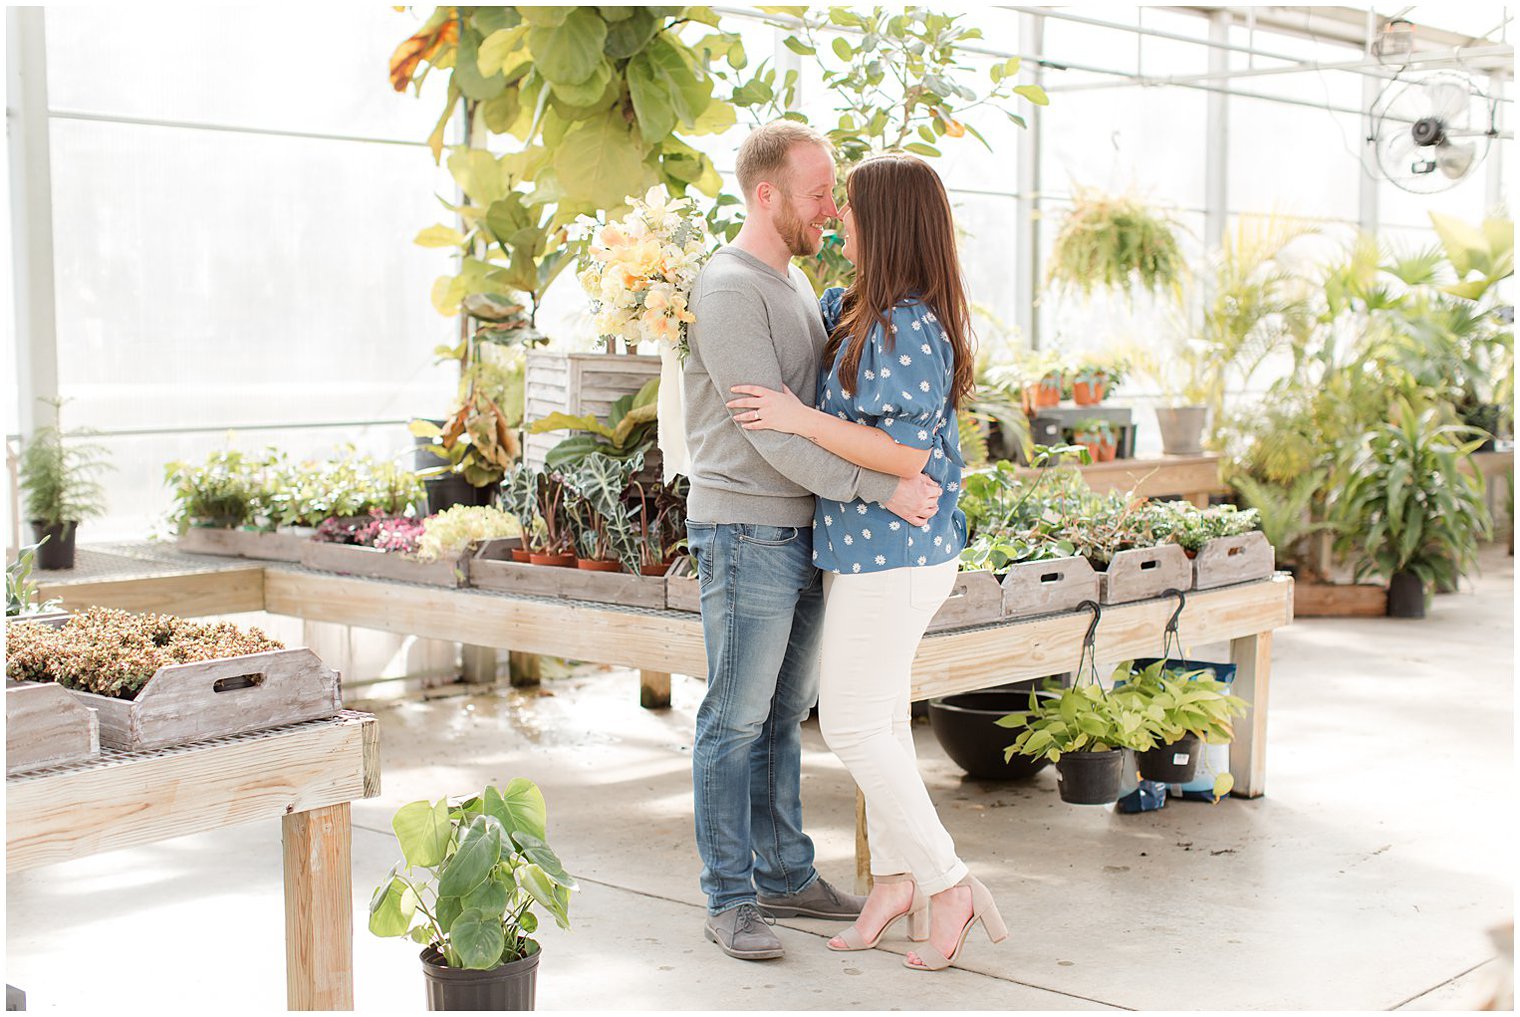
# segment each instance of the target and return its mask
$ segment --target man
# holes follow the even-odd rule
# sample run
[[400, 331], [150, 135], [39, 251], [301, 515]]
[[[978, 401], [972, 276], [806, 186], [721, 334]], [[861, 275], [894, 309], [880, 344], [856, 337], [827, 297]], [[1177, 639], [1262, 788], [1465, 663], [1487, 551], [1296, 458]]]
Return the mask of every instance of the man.
[[840, 214], [833, 201], [835, 170], [828, 144], [815, 130], [788, 120], [758, 128], [742, 144], [735, 167], [746, 205], [746, 221], [734, 242], [715, 253], [693, 287], [689, 355], [685, 362], [686, 423], [691, 454], [688, 536], [701, 585], [701, 606], [709, 668], [707, 693], [698, 713], [693, 751], [696, 834], [709, 913], [704, 934], [732, 957], [753, 960], [781, 957], [785, 951], [764, 918], [802, 916], [848, 920], [857, 918], [864, 899], [839, 892], [813, 868], [814, 846], [800, 826], [800, 725], [817, 699], [823, 587], [811, 553], [815, 495], [846, 504], [860, 497], [880, 504], [916, 526], [933, 515], [941, 489], [924, 475], [908, 481], [862, 469], [795, 435], [739, 427], [726, 406], [737, 383], [791, 389], [812, 405], [826, 336], [815, 296], [792, 258], [817, 254], [825, 224]]

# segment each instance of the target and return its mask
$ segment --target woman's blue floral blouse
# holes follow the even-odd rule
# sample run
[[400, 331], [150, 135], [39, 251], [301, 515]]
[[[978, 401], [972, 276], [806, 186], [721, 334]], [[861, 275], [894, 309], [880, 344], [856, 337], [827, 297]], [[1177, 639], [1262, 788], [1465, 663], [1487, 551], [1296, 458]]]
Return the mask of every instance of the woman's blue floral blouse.
[[[938, 565], [958, 557], [966, 542], [966, 520], [957, 506], [964, 463], [960, 453], [957, 420], [950, 401], [954, 364], [953, 345], [930, 308], [917, 298], [902, 301], [891, 311], [889, 332], [874, 324], [862, 352], [856, 390], [847, 396], [840, 384], [839, 371], [847, 344], [842, 344], [827, 372], [820, 377], [817, 408], [846, 420], [882, 429], [899, 444], [931, 451], [923, 472], [943, 488], [936, 515], [923, 527], [914, 527], [879, 505], [859, 500], [848, 503], [818, 499], [814, 525], [813, 559], [818, 568], [840, 574], [863, 573], [906, 567]], [[841, 312], [843, 288], [831, 288], [820, 300], [825, 327], [832, 332]]]

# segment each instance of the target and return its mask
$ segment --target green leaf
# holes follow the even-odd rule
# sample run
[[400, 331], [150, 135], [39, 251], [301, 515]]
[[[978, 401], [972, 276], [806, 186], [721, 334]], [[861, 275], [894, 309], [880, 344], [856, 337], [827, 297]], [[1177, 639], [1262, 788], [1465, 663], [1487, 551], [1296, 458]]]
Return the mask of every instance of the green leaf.
[[1234, 779], [1232, 774], [1227, 771], [1216, 776], [1213, 787], [1213, 793], [1217, 799], [1221, 799], [1229, 794], [1233, 790], [1234, 784]]
[[478, 101], [490, 100], [502, 94], [506, 87], [505, 77], [498, 73], [489, 75], [483, 74], [478, 63], [478, 47], [481, 41], [479, 34], [473, 30], [467, 29], [459, 35], [453, 80], [467, 99]]
[[400, 878], [393, 878], [386, 884], [382, 884], [371, 902], [368, 927], [371, 933], [379, 936], [390, 937], [406, 935], [410, 928], [417, 904], [416, 896], [410, 885]]
[[528, 36], [529, 26], [520, 25], [508, 29], [496, 31], [485, 36], [478, 47], [477, 62], [481, 74], [492, 75], [515, 69], [519, 63], [531, 61], [533, 55], [523, 46]]
[[938, 157], [942, 154], [938, 149], [933, 146], [920, 142], [910, 142], [904, 146], [905, 150], [912, 153], [928, 157]]
[[631, 15], [608, 26], [605, 44], [606, 55], [615, 60], [627, 59], [642, 51], [660, 30], [660, 22], [641, 7], [628, 7], [621, 10], [632, 12]]
[[439, 897], [435, 913], [439, 925], [446, 934], [449, 930], [453, 923], [459, 916], [463, 909], [460, 897]]
[[561, 928], [569, 929], [568, 911], [564, 903], [565, 899], [557, 891], [557, 885], [537, 864], [529, 863], [521, 867], [517, 872], [519, 884], [540, 904], [548, 910]]
[[554, 155], [554, 169], [568, 197], [573, 200], [583, 200], [600, 209], [614, 209], [623, 205], [627, 196], [643, 194], [651, 182], [652, 170], [644, 164], [645, 149], [630, 132], [620, 114], [613, 113], [577, 123], [565, 136]]
[[604, 60], [603, 50], [607, 34], [607, 25], [594, 9], [577, 6], [557, 26], [545, 27], [535, 24], [529, 35], [529, 45], [537, 69], [550, 84], [578, 84], [588, 80]]
[[523, 6], [516, 8], [526, 22], [533, 26], [550, 28], [559, 26], [564, 22], [570, 13], [579, 9], [572, 6]]
[[473, 890], [464, 896], [461, 902], [464, 910], [477, 909], [500, 918], [506, 911], [510, 896], [510, 889], [497, 880], [488, 878]]
[[398, 810], [393, 819], [392, 824], [408, 866], [435, 866], [442, 862], [448, 847], [451, 829], [446, 799], [433, 803], [422, 801], [410, 803]]
[[842, 37], [836, 36], [832, 43], [832, 49], [835, 55], [841, 60], [846, 62], [850, 61], [853, 55], [853, 51], [849, 43]]
[[[546, 804], [542, 793], [535, 783], [526, 778], [514, 778], [499, 795], [501, 803], [500, 808], [507, 813], [508, 819], [502, 821], [503, 826], [511, 833], [523, 832], [541, 839], [546, 836]], [[492, 800], [488, 794], [486, 801], [489, 810]]]
[[816, 48], [805, 43], [795, 36], [788, 36], [783, 40], [783, 44], [794, 53], [805, 56], [811, 56], [816, 54]]
[[499, 915], [491, 915], [479, 909], [471, 908], [464, 911], [450, 928], [449, 937], [450, 943], [466, 969], [488, 970], [498, 966], [505, 944], [503, 925]]
[[669, 96], [668, 83], [647, 53], [639, 53], [630, 60], [626, 68], [627, 82], [642, 136], [647, 143], [655, 143], [669, 136], [676, 123], [676, 113]]
[[573, 417], [561, 411], [556, 411], [548, 416], [532, 422], [527, 429], [532, 434], [546, 433], [558, 430], [589, 431], [610, 439], [614, 432], [597, 418], [593, 413], [579, 417]]
[[1038, 85], [1030, 84], [1017, 86], [1012, 90], [1017, 94], [1023, 96], [1036, 106], [1047, 106], [1049, 102], [1048, 97], [1043, 89]]
[[553, 851], [542, 839], [528, 833], [513, 833], [513, 840], [519, 847], [523, 856], [536, 865], [551, 879], [557, 884], [573, 890], [577, 888], [576, 882], [563, 867], [561, 862]]
[[441, 870], [438, 889], [438, 895], [463, 897], [485, 880], [500, 858], [502, 847], [502, 825], [492, 816], [482, 815], [476, 817], [465, 830], [457, 850]]

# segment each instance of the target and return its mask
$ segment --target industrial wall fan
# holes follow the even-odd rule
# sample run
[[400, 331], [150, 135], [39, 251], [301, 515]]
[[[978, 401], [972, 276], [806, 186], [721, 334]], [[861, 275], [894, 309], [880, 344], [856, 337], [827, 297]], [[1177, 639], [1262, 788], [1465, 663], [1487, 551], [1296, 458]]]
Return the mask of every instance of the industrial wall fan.
[[1442, 72], [1411, 79], [1397, 79], [1385, 88], [1371, 108], [1371, 133], [1368, 139], [1373, 145], [1379, 171], [1395, 185], [1414, 193], [1432, 193], [1453, 187], [1470, 175], [1486, 155], [1496, 134], [1496, 103], [1476, 87], [1469, 76]]

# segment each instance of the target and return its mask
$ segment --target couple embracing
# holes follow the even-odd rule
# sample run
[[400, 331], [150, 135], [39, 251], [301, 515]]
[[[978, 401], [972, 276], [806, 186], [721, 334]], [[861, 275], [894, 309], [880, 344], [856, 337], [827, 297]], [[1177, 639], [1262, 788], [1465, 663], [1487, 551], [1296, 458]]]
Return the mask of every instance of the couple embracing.
[[[849, 175], [845, 208], [834, 204], [835, 168], [827, 140], [805, 125], [783, 120], [753, 131], [740, 148], [736, 168], [748, 215], [735, 240], [715, 253], [694, 285], [684, 384], [690, 452], [689, 545], [698, 568], [709, 675], [693, 747], [696, 834], [709, 913], [704, 933], [730, 956], [755, 960], [782, 957], [783, 947], [766, 918], [804, 916], [855, 921], [827, 943], [832, 950], [871, 949], [900, 918], [917, 946], [904, 963], [921, 971], [946, 968], [978, 920], [995, 943], [1007, 934], [990, 894], [959, 859], [917, 771], [910, 722], [910, 667], [925, 628], [951, 591], [967, 533], [957, 502], [962, 468], [955, 411], [971, 389], [973, 370], [969, 321], [948, 197], [935, 171], [913, 156], [883, 155], [862, 163]], [[815, 871], [813, 844], [802, 828], [800, 726], [816, 701], [824, 740], [846, 766], [865, 797], [874, 887], [866, 899], [841, 892]], [[856, 267], [854, 285], [816, 297], [792, 258], [817, 254], [826, 223], [842, 218], [846, 254]]]

